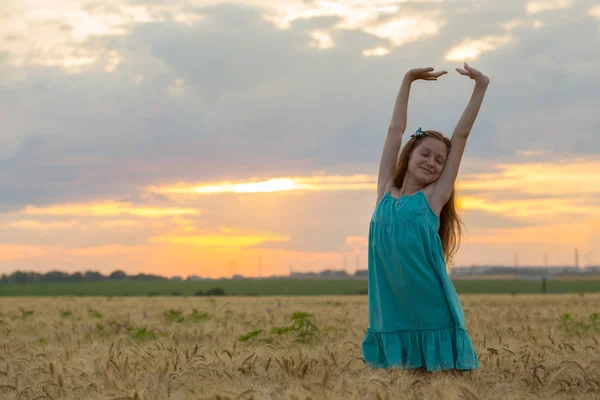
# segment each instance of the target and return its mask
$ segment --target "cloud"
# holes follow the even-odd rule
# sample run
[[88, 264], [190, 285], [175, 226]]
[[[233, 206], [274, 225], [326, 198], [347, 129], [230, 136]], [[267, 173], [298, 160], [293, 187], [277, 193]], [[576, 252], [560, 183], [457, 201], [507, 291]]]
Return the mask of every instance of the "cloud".
[[520, 18], [516, 18], [507, 21], [502, 24], [502, 27], [507, 31], [512, 31], [518, 28], [528, 27], [536, 29], [540, 29], [544, 27], [544, 23], [541, 19], [528, 20]]
[[[265, 18], [270, 9], [224, 5], [180, 10], [203, 17], [186, 25], [173, 20], [175, 11], [160, 10], [160, 3], [143, 7], [149, 18], [118, 8], [81, 10], [89, 15], [130, 15], [123, 26], [122, 30], [88, 35], [82, 45], [97, 53], [116, 51], [121, 59], [113, 71], [106, 71], [102, 63], [83, 71], [76, 77], [53, 68], [4, 64], [1, 71], [6, 77], [25, 73], [28, 79], [5, 81], [0, 87], [0, 99], [10, 99], [2, 116], [7, 124], [7, 145], [0, 150], [0, 168], [14, 172], [0, 176], [0, 184], [10, 189], [0, 194], [0, 208], [17, 209], [31, 200], [40, 205], [69, 200], [83, 201], [105, 195], [143, 202], [136, 187], [178, 180], [241, 180], [278, 171], [282, 174], [305, 174], [306, 168], [353, 173], [367, 165], [374, 174], [397, 89], [400, 66], [408, 67], [440, 59], [440, 67], [455, 67], [442, 57], [468, 35], [477, 40], [507, 36], [502, 24], [513, 19], [529, 20], [516, 2], [460, 10], [443, 3], [400, 4], [364, 2], [358, 6], [370, 9], [365, 20], [347, 17], [348, 4], [336, 3], [340, 12], [317, 13], [311, 18], [291, 18], [287, 29], [280, 30]], [[572, 71], [591, 68], [599, 61], [585, 46], [567, 46], [569, 34], [588, 38], [590, 32], [597, 32], [595, 21], [557, 25], [553, 17], [543, 13], [544, 29], [530, 29], [529, 22], [512, 28], [510, 35], [519, 39], [479, 54], [478, 67], [494, 79], [470, 140], [467, 156], [507, 157], [526, 147], [548, 152], [589, 152], [597, 141], [593, 109], [597, 108], [596, 85]], [[468, 82], [449, 75], [435, 85], [416, 84], [412, 92], [410, 121], [424, 121], [449, 133], [470, 96]], [[440, 27], [439, 33], [393, 48], [391, 37], [383, 38], [367, 31], [394, 21], [402, 15], [424, 15], [433, 10], [435, 19], [453, 21]], [[313, 31], [327, 32], [334, 46], [326, 48], [309, 47]], [[558, 133], [571, 128], [573, 140], [563, 142]], [[513, 70], [533, 69], [537, 74], [515, 74]], [[338, 27], [339, 21], [354, 21], [352, 27]], [[519, 131], [530, 123], [527, 136]], [[240, 48], [241, 41], [256, 45]], [[426, 46], [428, 59], [419, 55]], [[560, 18], [577, 18], [576, 12]], [[324, 4], [305, 7], [328, 7]]]
[[[589, 9], [588, 14], [593, 17], [594, 17], [600, 21], [600, 4], [598, 5], [596, 5]], [[600, 30], [600, 25], [599, 28]]]
[[522, 156], [529, 157], [534, 156], [538, 156], [546, 154], [546, 151], [542, 150], [518, 150], [516, 153], [517, 155]]
[[83, 216], [91, 216], [100, 217], [129, 215], [150, 218], [160, 218], [169, 216], [192, 215], [198, 215], [199, 211], [194, 209], [178, 208], [164, 208], [136, 207], [129, 203], [120, 203], [107, 201], [102, 203], [94, 204], [67, 204], [44, 207], [27, 206], [22, 213], [26, 215]]
[[588, 158], [566, 159], [555, 159], [551, 161], [532, 162], [494, 165], [494, 171], [489, 173], [471, 174], [461, 177], [459, 184], [461, 190], [468, 190], [474, 192], [485, 192], [496, 195], [504, 193], [517, 193], [521, 196], [541, 196], [552, 201], [554, 196], [568, 197], [574, 200], [585, 200], [585, 196], [600, 195], [600, 178], [596, 171], [600, 170], [600, 160], [597, 156]]
[[45, 230], [64, 229], [83, 228], [84, 226], [78, 221], [56, 221], [46, 222], [34, 220], [16, 220], [18, 221], [11, 222], [6, 225], [10, 228], [24, 229], [39, 230]]
[[329, 33], [321, 31], [314, 31], [309, 34], [313, 40], [309, 43], [309, 47], [315, 47], [321, 49], [328, 49], [334, 47], [334, 43]]
[[479, 57], [483, 52], [496, 50], [500, 46], [505, 45], [515, 40], [515, 38], [508, 35], [502, 36], [486, 36], [476, 39], [470, 38], [465, 38], [461, 43], [449, 50], [445, 57], [449, 61], [458, 61], [473, 60]]
[[[477, 57], [473, 65], [493, 78], [467, 147], [459, 176], [466, 217], [476, 229], [533, 226], [553, 212], [561, 225], [585, 221], [582, 214], [597, 204], [598, 134], [599, 81], [589, 78], [600, 68], [600, 57], [590, 49], [598, 35], [598, 11], [587, 2], [469, 2], [335, 1], [284, 1], [273, 3], [251, 0], [230, 4], [206, 0], [191, 2], [106, 2], [81, 6], [79, 2], [67, 1], [41, 9], [29, 3], [12, 2], [0, 23], [0, 114], [4, 141], [0, 153], [0, 219], [0, 244], [25, 246], [34, 243], [44, 248], [93, 248], [146, 245], [149, 237], [166, 240], [151, 245], [165, 262], [174, 254], [167, 249], [169, 239], [191, 242], [179, 259], [191, 269], [200, 253], [192, 253], [193, 243], [205, 234], [226, 240], [220, 225], [238, 229], [240, 243], [247, 239], [248, 249], [274, 252], [280, 261], [292, 254], [318, 253], [328, 264], [350, 237], [364, 237], [374, 202], [374, 178], [402, 74], [411, 67], [432, 65], [451, 72], [437, 83], [417, 82], [412, 87], [408, 127], [426, 126], [450, 133], [469, 99], [473, 83], [452, 72], [461, 57]], [[154, 263], [131, 254], [120, 258], [150, 267]]]
[[[588, 243], [589, 237], [589, 233], [583, 224], [563, 224], [549, 223], [547, 224], [527, 227], [511, 228], [489, 229], [484, 233], [470, 235], [466, 238], [466, 242], [471, 243], [483, 243], [506, 244], [516, 243], [523, 244], [531, 243], [553, 245], [570, 246], [574, 248], [584, 246]], [[548, 234], [548, 232], [553, 232], [553, 234]]]
[[99, 257], [116, 256], [135, 254], [139, 254], [148, 249], [144, 246], [125, 246], [116, 244], [114, 245], [105, 245], [92, 247], [67, 249], [63, 253], [68, 256], [85, 257], [91, 257], [95, 258]]
[[562, 10], [570, 8], [573, 4], [575, 0], [536, 0], [532, 1], [527, 1], [527, 11], [529, 14], [533, 14], [541, 12], [546, 11]]
[[204, 247], [212, 249], [218, 249], [229, 248], [238, 249], [250, 247], [254, 247], [261, 244], [270, 243], [285, 242], [289, 240], [288, 236], [253, 232], [244, 232], [239, 230], [227, 229], [220, 232], [210, 232], [190, 234], [172, 233], [168, 233], [160, 236], [149, 238], [149, 243], [154, 243], [200, 247]]
[[57, 254], [58, 250], [57, 248], [49, 247], [45, 246], [25, 245], [8, 244], [0, 243], [0, 262], [13, 261], [35, 258], [40, 259], [40, 258], [49, 257]]
[[268, 179], [259, 179], [255, 178], [250, 182], [233, 182], [229, 181], [215, 182], [209, 182], [197, 184], [180, 183], [166, 186], [150, 186], [144, 189], [151, 193], [157, 193], [175, 197], [188, 197], [192, 196], [231, 193], [255, 193], [286, 192], [303, 193], [309, 191], [334, 191], [357, 190], [373, 190], [377, 188], [371, 176], [363, 175], [342, 176], [338, 175], [321, 176], [279, 177]]
[[21, 7], [16, 7], [8, 11], [8, 24], [0, 25], [0, 49], [8, 53], [8, 62], [16, 66], [37, 65], [48, 67], [58, 67], [68, 74], [81, 73], [98, 65], [106, 71], [114, 71], [121, 60], [121, 52], [90, 45], [96, 37], [117, 37], [129, 34], [133, 25], [141, 23], [158, 22], [168, 22], [189, 25], [197, 23], [205, 17], [197, 12], [186, 11], [183, 4], [163, 4], [150, 6], [145, 4], [130, 5], [111, 2], [102, 6], [83, 5], [75, 1], [66, 1], [57, 6], [47, 6], [42, 8], [33, 0], [24, 0]]

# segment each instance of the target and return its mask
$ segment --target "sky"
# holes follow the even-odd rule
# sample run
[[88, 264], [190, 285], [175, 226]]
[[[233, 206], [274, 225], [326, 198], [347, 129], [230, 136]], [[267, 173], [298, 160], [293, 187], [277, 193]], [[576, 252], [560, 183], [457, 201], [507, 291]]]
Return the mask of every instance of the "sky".
[[186, 276], [226, 277], [236, 274], [263, 276], [334, 269], [366, 269], [369, 221], [375, 207], [378, 162], [402, 77], [410, 68], [429, 67], [450, 72], [435, 82], [416, 81], [411, 90], [407, 136], [419, 127], [439, 130], [450, 136], [472, 92], [473, 81], [453, 71], [465, 61], [490, 77], [491, 83], [466, 148], [456, 184], [466, 231], [454, 265], [573, 265], [577, 248], [580, 266], [600, 264], [600, 76], [600, 1], [577, 0], [487, 1], [432, 0], [410, 1], [386, 0], [235, 0], [133, 0], [129, 1], [19, 0], [0, 2], [0, 274], [21, 270], [44, 272], [51, 270], [144, 273]]

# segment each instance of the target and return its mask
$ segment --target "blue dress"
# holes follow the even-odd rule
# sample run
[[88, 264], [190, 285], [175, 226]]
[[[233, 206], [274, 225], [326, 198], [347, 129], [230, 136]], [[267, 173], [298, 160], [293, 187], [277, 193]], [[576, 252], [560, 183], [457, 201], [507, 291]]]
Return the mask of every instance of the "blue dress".
[[464, 314], [455, 289], [446, 271], [446, 264], [438, 231], [440, 223], [439, 218], [431, 209], [424, 193], [420, 190], [414, 194], [395, 198], [388, 192], [382, 197], [374, 212], [370, 223], [368, 253], [368, 315], [369, 325], [362, 343], [362, 352], [366, 365], [376, 368], [417, 368], [424, 367], [429, 371], [438, 371], [448, 369], [471, 370], [479, 367], [478, 359], [465, 326]]

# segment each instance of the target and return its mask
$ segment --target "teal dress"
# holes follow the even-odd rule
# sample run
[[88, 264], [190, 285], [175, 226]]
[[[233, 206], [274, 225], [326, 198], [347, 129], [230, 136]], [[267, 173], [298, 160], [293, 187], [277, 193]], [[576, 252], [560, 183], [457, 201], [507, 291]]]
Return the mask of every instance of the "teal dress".
[[478, 368], [478, 359], [465, 326], [464, 314], [455, 289], [446, 271], [446, 265], [441, 242], [438, 232], [440, 221], [430, 207], [424, 193], [420, 190], [414, 194], [395, 198], [388, 192], [382, 197], [374, 212], [370, 223], [368, 253], [368, 315], [369, 325], [362, 343], [362, 352], [366, 365], [376, 368], [389, 368], [394, 367], [406, 369], [425, 367], [429, 371], [438, 371], [447, 369], [470, 370]]

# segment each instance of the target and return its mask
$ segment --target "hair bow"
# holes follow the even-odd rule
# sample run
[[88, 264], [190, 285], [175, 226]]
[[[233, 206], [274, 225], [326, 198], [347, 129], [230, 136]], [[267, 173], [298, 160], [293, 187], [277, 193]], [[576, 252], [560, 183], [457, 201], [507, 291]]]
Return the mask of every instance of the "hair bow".
[[418, 137], [424, 135], [424, 132], [423, 132], [421, 127], [419, 127], [417, 131], [413, 134], [412, 133], [411, 137]]

